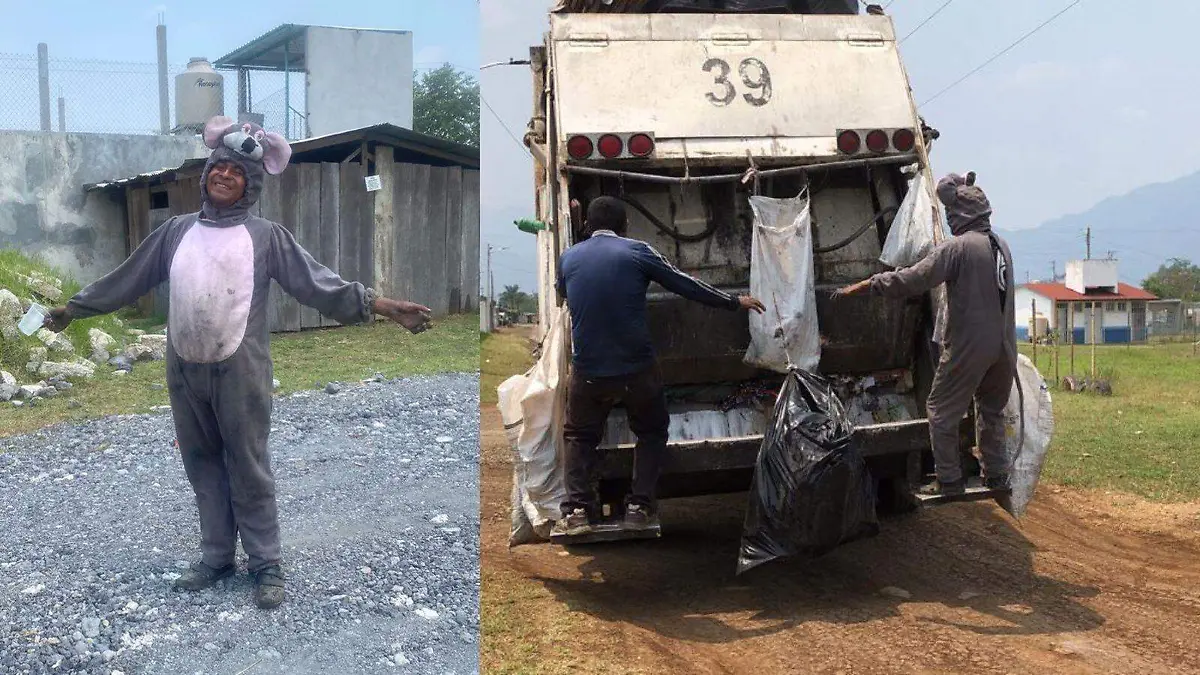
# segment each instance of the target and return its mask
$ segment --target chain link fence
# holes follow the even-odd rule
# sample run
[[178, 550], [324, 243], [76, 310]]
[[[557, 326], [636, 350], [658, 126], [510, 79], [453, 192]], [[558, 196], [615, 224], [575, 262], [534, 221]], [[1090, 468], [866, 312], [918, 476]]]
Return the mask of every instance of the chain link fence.
[[[77, 133], [161, 134], [158, 67], [156, 63], [54, 58], [47, 59], [45, 78], [40, 75], [38, 55], [0, 53], [0, 130], [39, 131], [48, 123], [49, 130]], [[253, 71], [249, 75], [252, 111], [263, 116], [263, 128], [283, 134], [287, 129], [292, 140], [306, 138], [309, 132], [304, 110], [304, 73], [292, 73], [288, 98], [284, 72]], [[224, 114], [236, 118], [238, 107], [238, 79], [235, 71], [218, 71], [223, 80]], [[175, 127], [175, 77], [186, 70], [186, 65], [172, 64], [167, 67], [169, 128]], [[48, 106], [43, 107], [42, 90], [44, 78], [48, 95]]]

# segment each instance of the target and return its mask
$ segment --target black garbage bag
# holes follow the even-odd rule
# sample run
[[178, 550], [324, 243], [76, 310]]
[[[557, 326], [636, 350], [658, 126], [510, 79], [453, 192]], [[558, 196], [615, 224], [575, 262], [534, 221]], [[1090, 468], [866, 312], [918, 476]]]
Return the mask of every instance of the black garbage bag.
[[776, 400], [771, 422], [759, 450], [741, 542], [737, 574], [782, 556], [819, 556], [849, 541], [875, 535], [879, 531], [875, 507], [875, 487], [853, 435], [854, 427], [828, 381], [807, 371], [791, 369]]

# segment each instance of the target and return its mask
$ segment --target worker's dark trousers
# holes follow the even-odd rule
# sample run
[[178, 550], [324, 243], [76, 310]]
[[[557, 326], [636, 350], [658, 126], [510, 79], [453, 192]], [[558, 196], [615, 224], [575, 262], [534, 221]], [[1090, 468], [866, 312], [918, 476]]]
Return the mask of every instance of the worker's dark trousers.
[[659, 368], [655, 365], [650, 368], [630, 375], [589, 379], [573, 371], [569, 385], [564, 433], [566, 448], [565, 462], [567, 499], [562, 505], [564, 516], [576, 508], [583, 508], [594, 514], [595, 497], [592, 482], [598, 447], [603, 435], [607, 418], [614, 405], [621, 403], [626, 407], [630, 428], [637, 438], [631, 492], [627, 501], [655, 509], [655, 490], [668, 438], [669, 418]]
[[216, 364], [185, 363], [168, 347], [167, 380], [176, 432], [185, 471], [194, 491], [199, 514], [202, 561], [214, 569], [234, 563], [238, 534], [248, 558], [249, 572], [280, 563], [281, 551], [275, 488], [268, 452], [268, 437], [272, 407], [270, 367], [246, 362], [251, 358], [244, 344], [231, 358]]
[[932, 449], [937, 477], [940, 482], [958, 481], [963, 477], [959, 453], [959, 430], [961, 422], [974, 398], [977, 405], [979, 442], [985, 473], [990, 476], [1007, 475], [1008, 469], [1003, 412], [1009, 398], [1015, 375], [1015, 361], [1005, 351], [999, 340], [981, 340], [979, 344], [965, 342], [943, 352], [935, 375], [927, 405]]

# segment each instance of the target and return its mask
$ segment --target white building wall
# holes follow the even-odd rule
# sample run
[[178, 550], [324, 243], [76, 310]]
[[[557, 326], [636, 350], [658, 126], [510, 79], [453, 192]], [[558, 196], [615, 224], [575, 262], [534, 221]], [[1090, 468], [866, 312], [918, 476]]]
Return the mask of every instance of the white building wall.
[[394, 33], [340, 28], [310, 27], [307, 31], [306, 63], [307, 67], [307, 104], [310, 132], [314, 137], [382, 123], [390, 123], [410, 130], [413, 124], [413, 45], [411, 33]]

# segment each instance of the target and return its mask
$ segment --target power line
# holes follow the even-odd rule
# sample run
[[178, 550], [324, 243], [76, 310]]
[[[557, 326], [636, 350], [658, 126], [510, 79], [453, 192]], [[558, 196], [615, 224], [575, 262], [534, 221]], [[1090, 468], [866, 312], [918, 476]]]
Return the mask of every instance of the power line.
[[529, 150], [517, 137], [503, 120], [486, 101], [481, 94], [480, 99], [482, 103], [487, 109], [501, 125], [516, 144], [528, 155], [532, 156]]
[[919, 108], [935, 100], [984, 68], [1002, 56], [1028, 38], [1052, 22], [1083, 0], [1074, 0], [1071, 4], [1048, 19], [987, 60], [982, 64], [969, 72], [922, 103], [917, 106]]
[[919, 31], [943, 10], [955, 0], [948, 0], [943, 4], [929, 16], [924, 20], [914, 29], [900, 40], [897, 45], [901, 44], [910, 37]]

